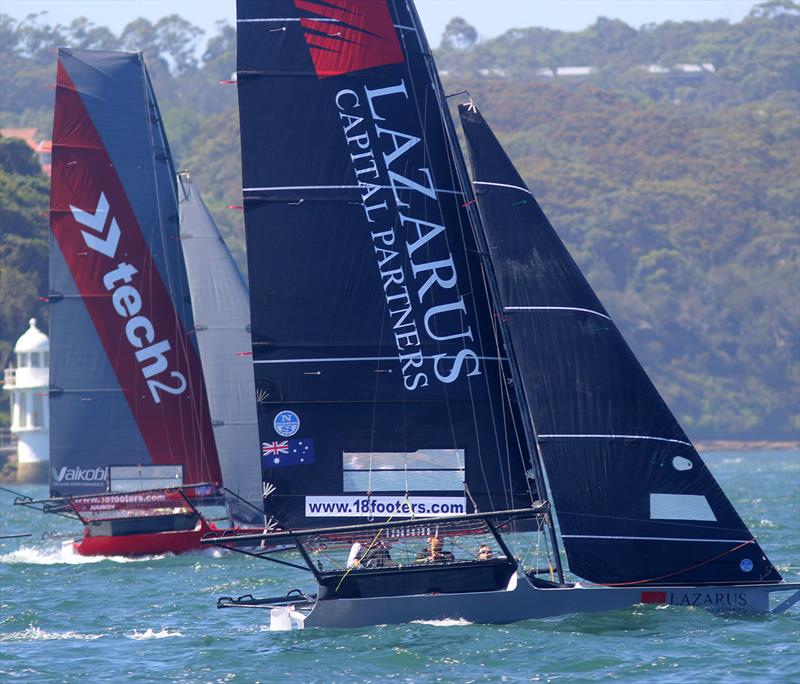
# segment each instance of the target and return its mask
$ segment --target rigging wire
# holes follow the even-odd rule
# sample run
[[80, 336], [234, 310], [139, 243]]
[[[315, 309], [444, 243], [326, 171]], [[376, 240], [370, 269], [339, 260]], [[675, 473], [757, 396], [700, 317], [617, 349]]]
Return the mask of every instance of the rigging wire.
[[[453, 167], [456, 162], [453, 147], [448, 135], [444, 117], [449, 115], [444, 104], [441, 100], [441, 86], [437, 87], [438, 77], [429, 47], [422, 42], [422, 34], [415, 14], [406, 1], [406, 7], [420, 47], [419, 51], [425, 62], [426, 70], [432, 84], [437, 103], [435, 123], [441, 127], [445, 143], [454, 158], [446, 160], [451, 188], [461, 187], [462, 194], [468, 191], [460, 180], [453, 176]], [[473, 386], [471, 382], [467, 382], [470, 406], [472, 410], [472, 421], [477, 449], [476, 460], [480, 468], [489, 504], [492, 509], [496, 508], [492, 498], [492, 492], [485, 468]], [[469, 252], [465, 243], [465, 238], [468, 233], [464, 225], [461, 212], [458, 208], [458, 199], [454, 198], [462, 248], [464, 252], [468, 280], [472, 282], [469, 260]], [[416, 96], [414, 80], [410, 65], [406, 60], [406, 67], [419, 120], [423, 131], [428, 130], [428, 118], [420, 113], [419, 104], [420, 99]], [[491, 417], [496, 449], [500, 452], [500, 446], [493, 403], [489, 400], [488, 406]], [[432, 160], [427, 137], [423, 136], [422, 140], [427, 157]], [[401, 33], [400, 37], [407, 54], [411, 54], [405, 35]], [[482, 351], [484, 347], [481, 337], [481, 328], [477, 325], [478, 342]], [[453, 253], [449, 234], [445, 231], [444, 236], [451, 254]], [[508, 491], [505, 481], [505, 476], [501, 467], [500, 472], [504, 492]], [[486, 392], [491, 397], [487, 375], [483, 373]], [[438, 205], [440, 220], [445, 224], [441, 201]], [[473, 309], [477, 310], [475, 306], [476, 302], [474, 293], [467, 292], [473, 303]], [[455, 435], [451, 415], [451, 428], [455, 443]], [[459, 315], [463, 324], [466, 318], [463, 313]], [[427, 97], [422, 97], [422, 102], [427, 103]], [[441, 186], [433, 180], [435, 188]]]

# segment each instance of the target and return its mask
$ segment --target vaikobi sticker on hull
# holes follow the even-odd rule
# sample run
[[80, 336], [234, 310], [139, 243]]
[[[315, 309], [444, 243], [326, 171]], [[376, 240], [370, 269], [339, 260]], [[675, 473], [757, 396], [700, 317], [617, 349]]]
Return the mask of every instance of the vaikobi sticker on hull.
[[387, 517], [391, 516], [404, 517], [434, 517], [444, 515], [461, 515], [466, 513], [466, 500], [462, 497], [402, 497], [382, 496], [374, 497], [352, 496], [306, 496], [305, 501], [305, 517]]

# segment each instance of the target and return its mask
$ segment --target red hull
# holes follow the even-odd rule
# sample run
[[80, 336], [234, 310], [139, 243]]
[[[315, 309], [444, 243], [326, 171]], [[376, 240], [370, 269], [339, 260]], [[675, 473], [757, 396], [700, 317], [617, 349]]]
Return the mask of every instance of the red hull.
[[[76, 553], [83, 556], [131, 556], [152, 555], [168, 553], [178, 554], [201, 549], [200, 538], [209, 533], [219, 534], [221, 530], [215, 526], [209, 525], [202, 517], [195, 529], [184, 531], [166, 531], [154, 533], [113, 536], [89, 536], [87, 529], [81, 541], [72, 543]], [[240, 533], [260, 534], [264, 529], [245, 529], [237, 528]]]

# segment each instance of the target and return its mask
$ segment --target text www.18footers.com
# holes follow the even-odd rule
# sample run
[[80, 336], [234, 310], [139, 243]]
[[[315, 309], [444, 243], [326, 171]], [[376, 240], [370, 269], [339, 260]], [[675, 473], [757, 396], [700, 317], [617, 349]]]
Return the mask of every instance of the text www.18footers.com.
[[466, 500], [460, 497], [395, 497], [387, 496], [369, 497], [357, 496], [306, 496], [305, 501], [305, 517], [339, 517], [406, 516], [432, 517], [442, 515], [457, 515], [466, 513]]

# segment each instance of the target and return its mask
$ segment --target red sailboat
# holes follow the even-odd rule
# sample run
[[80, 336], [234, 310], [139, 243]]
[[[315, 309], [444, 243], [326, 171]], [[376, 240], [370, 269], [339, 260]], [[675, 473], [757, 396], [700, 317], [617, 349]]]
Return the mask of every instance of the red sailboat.
[[78, 518], [84, 525], [83, 539], [67, 544], [81, 555], [130, 555], [178, 552], [199, 548], [202, 535], [232, 529], [264, 530], [254, 384], [250, 358], [236, 353], [250, 347], [248, 290], [208, 211], [187, 174], [176, 176], [159, 109], [141, 53], [60, 49], [59, 53], [54, 119], [51, 199], [50, 294], [51, 369], [50, 374], [51, 469], [50, 500], [18, 499], [18, 503]]

